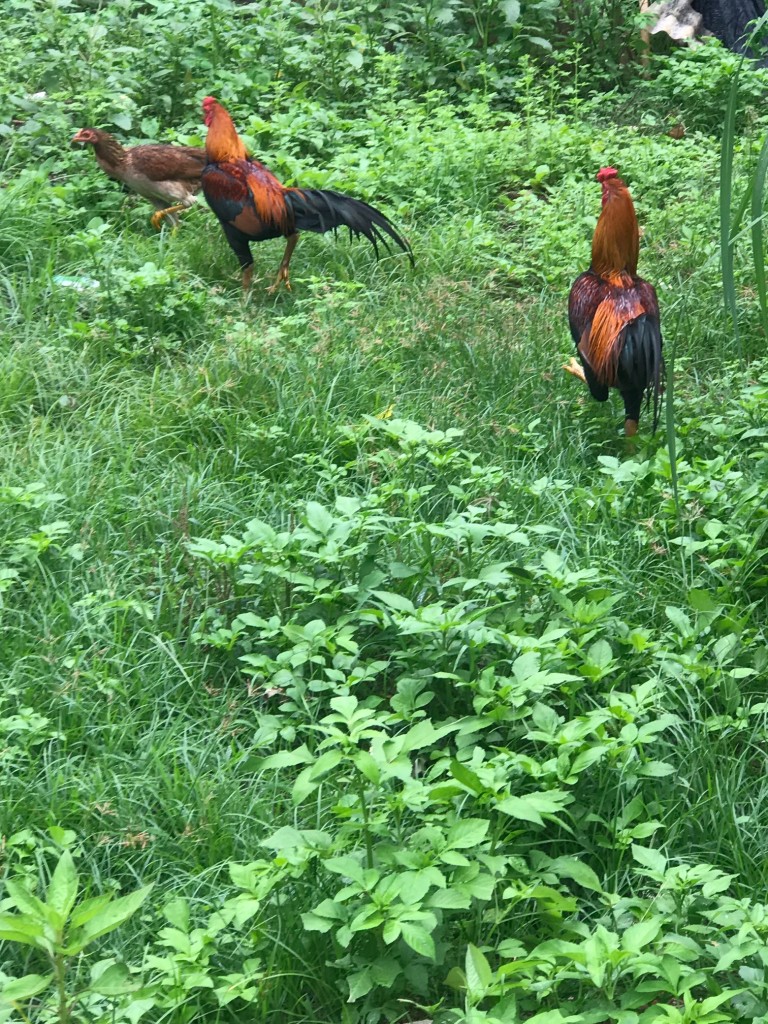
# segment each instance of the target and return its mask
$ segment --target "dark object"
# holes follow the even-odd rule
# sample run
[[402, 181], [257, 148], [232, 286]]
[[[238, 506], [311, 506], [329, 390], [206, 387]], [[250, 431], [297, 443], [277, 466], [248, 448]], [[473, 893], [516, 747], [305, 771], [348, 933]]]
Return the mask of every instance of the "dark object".
[[227, 111], [211, 96], [203, 100], [204, 121], [208, 128], [206, 143], [207, 163], [202, 175], [202, 185], [205, 198], [221, 224], [228, 242], [238, 259], [243, 271], [243, 290], [249, 289], [253, 270], [250, 242], [286, 237], [286, 248], [275, 282], [268, 291], [275, 291], [283, 282], [290, 291], [289, 264], [301, 230], [321, 233], [347, 226], [352, 237], [364, 236], [372, 245], [377, 256], [379, 241], [387, 248], [387, 237], [395, 242], [414, 262], [410, 246], [382, 213], [364, 202], [329, 190], [285, 188], [263, 164], [250, 158]]
[[[751, 30], [750, 23], [763, 16], [766, 10], [764, 0], [691, 0], [691, 7], [702, 15], [703, 26], [719, 38], [724, 45], [738, 53], [744, 53], [744, 43]], [[759, 60], [763, 64], [768, 63], [764, 56]]]
[[603, 208], [594, 233], [590, 269], [576, 278], [569, 296], [569, 325], [581, 365], [574, 358], [563, 368], [586, 382], [594, 399], [607, 401], [610, 386], [619, 390], [625, 405], [625, 433], [630, 437], [637, 432], [643, 397], [653, 398], [653, 432], [658, 424], [664, 367], [658, 302], [653, 286], [638, 276], [639, 229], [631, 195], [615, 169], [603, 167], [596, 176], [603, 189]]

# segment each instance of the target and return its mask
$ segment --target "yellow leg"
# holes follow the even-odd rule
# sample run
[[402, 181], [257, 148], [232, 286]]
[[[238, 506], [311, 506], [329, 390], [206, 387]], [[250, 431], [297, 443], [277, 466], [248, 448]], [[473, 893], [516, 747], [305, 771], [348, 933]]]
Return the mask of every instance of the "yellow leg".
[[299, 236], [298, 232], [288, 236], [285, 251], [278, 272], [276, 279], [273, 285], [266, 289], [271, 294], [276, 291], [281, 283], [285, 284], [286, 288], [290, 291], [291, 287], [289, 271], [289, 266], [292, 255], [298, 241]]
[[583, 368], [579, 362], [577, 361], [575, 357], [571, 357], [569, 363], [563, 364], [562, 368], [567, 372], [572, 374], [577, 377], [586, 384], [586, 380]]
[[155, 229], [160, 230], [162, 220], [167, 216], [183, 210], [186, 208], [183, 204], [178, 204], [156, 212], [152, 215], [151, 220], [152, 225]]
[[625, 420], [625, 436], [630, 437], [637, 435], [638, 430], [638, 421], [629, 418]]
[[253, 274], [253, 263], [243, 270], [242, 281], [242, 287], [244, 296], [248, 293], [251, 286]]

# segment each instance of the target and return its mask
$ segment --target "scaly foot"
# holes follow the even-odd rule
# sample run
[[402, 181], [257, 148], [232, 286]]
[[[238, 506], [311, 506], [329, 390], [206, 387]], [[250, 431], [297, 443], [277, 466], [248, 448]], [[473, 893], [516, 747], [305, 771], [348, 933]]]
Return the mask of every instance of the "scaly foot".
[[579, 378], [582, 382], [586, 383], [586, 380], [583, 368], [575, 357], [571, 357], [570, 361], [562, 366], [565, 371]]
[[[151, 218], [151, 224], [156, 230], [160, 230], [162, 222], [165, 217], [179, 212], [185, 209], [184, 204], [177, 204], [155, 212]], [[179, 224], [174, 224], [175, 229]]]
[[278, 290], [281, 283], [283, 283], [288, 291], [292, 291], [288, 266], [280, 266], [276, 279], [273, 285], [269, 286], [266, 290], [269, 294], [273, 294]]

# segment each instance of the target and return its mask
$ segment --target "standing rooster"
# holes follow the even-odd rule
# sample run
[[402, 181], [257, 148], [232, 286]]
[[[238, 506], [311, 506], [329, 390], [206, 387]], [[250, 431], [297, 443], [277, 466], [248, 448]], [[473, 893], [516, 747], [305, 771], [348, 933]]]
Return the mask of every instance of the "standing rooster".
[[386, 243], [386, 235], [400, 246], [414, 263], [410, 245], [398, 233], [384, 215], [366, 203], [329, 190], [285, 188], [263, 164], [250, 158], [229, 114], [214, 98], [209, 96], [202, 103], [205, 123], [208, 128], [206, 143], [207, 164], [202, 175], [202, 187], [206, 200], [220, 222], [228, 242], [238, 259], [243, 272], [242, 283], [245, 292], [250, 286], [253, 270], [253, 260], [249, 243], [281, 237], [288, 239], [275, 282], [267, 291], [274, 292], [282, 282], [290, 290], [289, 264], [301, 230], [323, 233], [345, 225], [353, 237], [363, 235], [370, 241], [378, 258], [378, 242]]
[[178, 222], [177, 212], [193, 205], [201, 186], [200, 178], [205, 162], [205, 150], [199, 147], [153, 144], [125, 148], [109, 133], [95, 128], [83, 128], [72, 138], [72, 145], [93, 145], [97, 162], [108, 176], [119, 181], [151, 202], [157, 210], [151, 217], [151, 224], [158, 230], [166, 215], [175, 226]]
[[602, 186], [602, 210], [593, 236], [591, 268], [576, 279], [569, 295], [569, 326], [581, 363], [572, 358], [564, 368], [586, 382], [593, 397], [600, 402], [607, 400], [609, 387], [618, 387], [625, 405], [625, 432], [627, 436], [636, 435], [643, 397], [653, 395], [653, 432], [657, 427], [664, 369], [658, 300], [653, 286], [637, 276], [639, 241], [638, 221], [629, 191], [614, 168], [608, 167], [598, 171], [597, 180]]

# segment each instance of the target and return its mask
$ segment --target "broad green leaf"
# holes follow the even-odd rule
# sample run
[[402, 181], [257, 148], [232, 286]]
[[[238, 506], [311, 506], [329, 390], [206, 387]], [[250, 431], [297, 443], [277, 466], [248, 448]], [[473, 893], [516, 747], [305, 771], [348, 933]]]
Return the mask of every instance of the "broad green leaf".
[[472, 771], [460, 762], [454, 759], [450, 764], [450, 771], [452, 776], [460, 783], [478, 795], [484, 792], [485, 788], [477, 775]]
[[670, 622], [675, 626], [680, 634], [684, 638], [688, 638], [695, 635], [689, 616], [680, 608], [672, 605], [665, 607], [665, 613]]
[[662, 927], [662, 919], [658, 917], [654, 917], [638, 922], [624, 931], [621, 937], [621, 944], [624, 949], [634, 953], [639, 952], [657, 937]]
[[350, 878], [362, 886], [366, 886], [366, 870], [360, 860], [351, 856], [342, 856], [328, 859], [322, 862], [325, 869], [336, 874]]
[[49, 987], [53, 979], [54, 974], [42, 975], [31, 974], [9, 982], [0, 989], [0, 1004], [8, 1004], [25, 1001], [42, 992]]
[[345, 909], [332, 899], [325, 899], [313, 909], [311, 913], [325, 920], [329, 920], [333, 922], [344, 920], [346, 916]]
[[5, 884], [8, 895], [13, 903], [22, 914], [39, 922], [61, 927], [62, 920], [59, 914], [53, 908], [53, 914], [39, 898], [30, 893], [24, 885], [15, 879], [9, 879]]
[[190, 910], [188, 901], [180, 897], [172, 900], [162, 908], [162, 912], [164, 917], [173, 925], [182, 932], [188, 932], [190, 923]]
[[411, 906], [419, 904], [426, 894], [432, 884], [430, 878], [423, 872], [403, 872], [397, 875], [397, 883], [396, 890], [402, 902]]
[[52, 825], [47, 830], [49, 835], [56, 845], [63, 848], [69, 848], [77, 841], [77, 834], [75, 831], [66, 829], [56, 825]]
[[305, 930], [326, 933], [336, 926], [336, 922], [327, 918], [320, 916], [313, 912], [305, 912], [300, 915]]
[[156, 1002], [154, 998], [139, 998], [135, 996], [130, 999], [128, 1006], [123, 1012], [132, 1024], [137, 1024], [143, 1015], [156, 1006]]
[[287, 825], [280, 828], [269, 836], [261, 840], [261, 845], [277, 852], [296, 850], [313, 844], [322, 834], [313, 830], [305, 831]]
[[446, 839], [449, 846], [455, 849], [465, 849], [477, 846], [485, 839], [490, 823], [490, 819], [476, 819], [468, 818], [459, 820], [449, 830]]
[[415, 614], [416, 609], [412, 602], [408, 599], [396, 593], [376, 590], [371, 592], [388, 607], [401, 612]]
[[348, 1002], [354, 1002], [366, 995], [371, 991], [374, 983], [372, 978], [370, 969], [366, 967], [363, 970], [351, 973], [347, 978], [347, 983], [349, 990]]
[[379, 784], [381, 777], [381, 770], [379, 765], [372, 755], [365, 749], [357, 751], [352, 760], [355, 766], [360, 773], [370, 782], [375, 786]]
[[75, 903], [78, 890], [78, 877], [72, 856], [69, 850], [65, 850], [62, 854], [54, 871], [47, 889], [46, 901], [59, 915], [62, 922], [67, 919]]
[[667, 860], [659, 851], [641, 846], [637, 844], [632, 844], [631, 849], [634, 859], [640, 864], [661, 876], [666, 871], [667, 865]]
[[335, 522], [333, 515], [323, 506], [317, 502], [313, 501], [308, 501], [306, 507], [306, 521], [312, 530], [321, 535], [325, 536], [330, 532]]
[[587, 658], [590, 663], [601, 669], [605, 669], [613, 662], [613, 652], [609, 643], [604, 639], [599, 639], [590, 646], [587, 653]]
[[403, 735], [397, 738], [401, 744], [401, 749], [404, 754], [427, 747], [433, 746], [435, 742], [458, 728], [456, 723], [449, 722], [436, 727], [430, 719], [423, 719], [415, 724]]
[[512, 817], [522, 820], [531, 822], [539, 825], [543, 825], [544, 821], [539, 812], [526, 801], [526, 798], [522, 798], [515, 796], [511, 796], [499, 802], [496, 806], [499, 811]]
[[554, 815], [563, 808], [564, 804], [571, 802], [572, 797], [560, 791], [538, 791], [521, 797], [515, 796], [510, 796], [497, 803], [496, 809], [513, 817], [539, 824], [544, 825], [543, 814]]
[[116, 996], [135, 990], [141, 986], [141, 981], [137, 978], [132, 977], [126, 965], [122, 963], [113, 963], [88, 985], [90, 991], [107, 996]]
[[659, 778], [666, 777], [675, 773], [678, 770], [673, 766], [665, 762], [654, 760], [642, 763], [636, 770], [638, 776], [650, 778]]
[[[549, 1009], [533, 1015], [526, 1020], [526, 1024], [567, 1024], [567, 1022], [579, 1022], [579, 1024], [585, 1019], [586, 1014], [582, 1013], [569, 1015], [565, 1015], [558, 1009]], [[603, 1010], [603, 1018], [606, 1016]]]
[[137, 911], [147, 898], [153, 887], [153, 883], [125, 896], [113, 900], [88, 921], [72, 938], [72, 943], [82, 948], [95, 939], [114, 930], [126, 921]]
[[709, 612], [717, 611], [721, 606], [708, 591], [701, 589], [691, 589], [688, 593], [688, 602], [691, 608], [697, 611]]
[[333, 769], [341, 762], [343, 755], [340, 749], [332, 749], [319, 756], [314, 762], [307, 765], [298, 775], [291, 790], [293, 803], [297, 806], [318, 789], [322, 776]]
[[585, 888], [597, 892], [604, 892], [603, 888], [597, 875], [592, 868], [576, 858], [570, 857], [560, 857], [551, 862], [549, 869], [554, 871], [561, 877], [572, 879]]
[[376, 984], [389, 988], [403, 971], [398, 959], [383, 956], [376, 959], [370, 966], [371, 976]]
[[724, 892], [729, 888], [733, 879], [738, 876], [734, 874], [725, 874], [707, 881], [702, 885], [702, 895], [709, 898], [719, 893]]
[[521, 9], [520, 0], [501, 0], [499, 6], [505, 17], [506, 21], [509, 26], [513, 26], [517, 24], [520, 19]]
[[80, 927], [94, 916], [111, 901], [113, 895], [106, 893], [84, 900], [74, 908], [69, 921], [69, 925], [70, 929], [75, 929]]
[[459, 990], [463, 990], [467, 988], [466, 978], [464, 972], [459, 968], [455, 966], [448, 972], [445, 981], [445, 983], [448, 987]]
[[501, 586], [509, 582], [509, 573], [506, 571], [509, 564], [508, 562], [501, 562], [497, 563], [491, 563], [484, 567], [478, 574], [477, 578], [490, 586]]
[[36, 920], [29, 920], [20, 915], [8, 914], [0, 914], [0, 940], [11, 941], [34, 946], [47, 951], [52, 950], [52, 943], [46, 934], [47, 929], [44, 922]]
[[467, 895], [482, 901], [489, 901], [492, 895], [495, 885], [495, 881], [492, 875], [486, 873], [482, 873], [469, 880], [455, 883], [453, 887], [459, 892]]
[[354, 69], [359, 70], [363, 64], [363, 55], [358, 49], [353, 49], [347, 52], [347, 61]]
[[430, 894], [428, 898], [423, 902], [422, 906], [437, 909], [467, 909], [471, 904], [471, 897], [465, 893], [459, 892], [451, 888], [439, 889]]
[[400, 926], [400, 932], [404, 941], [416, 952], [423, 956], [433, 960], [435, 959], [435, 945], [431, 935], [423, 926], [408, 922], [402, 922]]
[[306, 746], [304, 744], [293, 750], [280, 751], [262, 758], [256, 758], [249, 761], [249, 770], [258, 771], [279, 769], [296, 765], [312, 763], [315, 759]]
[[479, 948], [470, 943], [467, 948], [465, 959], [465, 971], [467, 990], [470, 1001], [476, 1003], [483, 999], [493, 979], [493, 972], [487, 959]]

